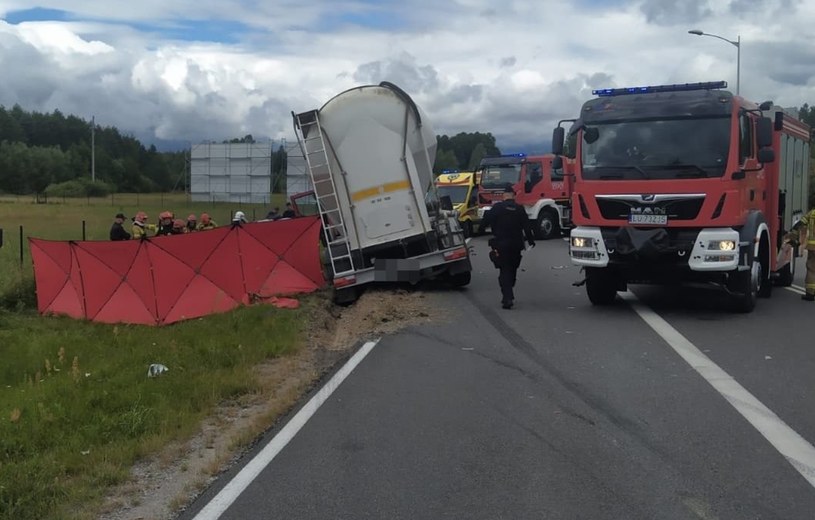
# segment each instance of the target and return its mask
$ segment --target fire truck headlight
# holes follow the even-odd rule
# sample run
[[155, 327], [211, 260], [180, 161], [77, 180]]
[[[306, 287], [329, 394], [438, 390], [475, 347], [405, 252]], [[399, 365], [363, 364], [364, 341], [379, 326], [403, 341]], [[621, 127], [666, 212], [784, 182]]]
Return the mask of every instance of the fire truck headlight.
[[593, 239], [586, 237], [575, 236], [571, 238], [571, 243], [572, 247], [579, 248], [589, 248], [594, 246]]
[[709, 250], [722, 251], [735, 251], [736, 243], [732, 240], [714, 240], [709, 242], [708, 247]]

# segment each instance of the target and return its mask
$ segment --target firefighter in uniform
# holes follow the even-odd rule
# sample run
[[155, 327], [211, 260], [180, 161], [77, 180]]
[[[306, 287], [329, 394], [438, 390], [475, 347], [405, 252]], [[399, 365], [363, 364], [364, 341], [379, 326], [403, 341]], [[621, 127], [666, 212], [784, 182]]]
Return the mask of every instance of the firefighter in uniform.
[[147, 224], [148, 215], [144, 211], [139, 211], [133, 218], [133, 223], [131, 235], [132, 235], [132, 239], [139, 239], [146, 238], [148, 230], [155, 232], [156, 230], [156, 226], [151, 224]]
[[173, 234], [174, 216], [172, 212], [168, 211], [162, 211], [159, 216], [159, 225], [157, 235], [162, 236], [168, 236]]
[[528, 217], [524, 208], [516, 203], [514, 199], [514, 191], [511, 186], [507, 186], [504, 191], [503, 201], [494, 205], [484, 216], [483, 226], [491, 228], [493, 235], [489, 242], [492, 251], [490, 255], [499, 271], [499, 283], [502, 294], [502, 308], [511, 309], [514, 304], [514, 288], [516, 280], [517, 270], [520, 266], [525, 239], [530, 247], [534, 247], [535, 243]]
[[198, 225], [198, 230], [201, 231], [212, 229], [216, 229], [217, 225], [211, 218], [207, 213], [202, 213], [200, 217], [200, 222]]
[[815, 230], [810, 229], [815, 227], [815, 209], [811, 209], [808, 213], [805, 214], [796, 226], [798, 227], [799, 235], [799, 242], [801, 246], [806, 248], [807, 253], [806, 264], [805, 293], [802, 297], [803, 300], [810, 301], [815, 301]]

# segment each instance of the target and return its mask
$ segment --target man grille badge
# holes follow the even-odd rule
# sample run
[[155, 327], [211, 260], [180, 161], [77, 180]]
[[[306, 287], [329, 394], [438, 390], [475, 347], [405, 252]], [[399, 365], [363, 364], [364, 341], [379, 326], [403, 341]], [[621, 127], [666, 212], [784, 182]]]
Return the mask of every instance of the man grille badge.
[[641, 198], [643, 202], [654, 202], [655, 200], [655, 194], [643, 194], [642, 193]]

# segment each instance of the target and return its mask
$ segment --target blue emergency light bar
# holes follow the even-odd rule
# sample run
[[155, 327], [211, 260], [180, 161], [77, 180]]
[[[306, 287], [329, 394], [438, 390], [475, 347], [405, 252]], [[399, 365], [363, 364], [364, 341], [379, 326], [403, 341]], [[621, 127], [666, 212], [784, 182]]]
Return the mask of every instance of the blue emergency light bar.
[[671, 92], [718, 89], [727, 88], [727, 81], [717, 81], [715, 82], [707, 82], [676, 84], [649, 86], [601, 89], [593, 90], [592, 94], [602, 97], [663, 92]]
[[457, 169], [445, 169], [440, 173], [445, 174], [459, 173], [459, 170]]

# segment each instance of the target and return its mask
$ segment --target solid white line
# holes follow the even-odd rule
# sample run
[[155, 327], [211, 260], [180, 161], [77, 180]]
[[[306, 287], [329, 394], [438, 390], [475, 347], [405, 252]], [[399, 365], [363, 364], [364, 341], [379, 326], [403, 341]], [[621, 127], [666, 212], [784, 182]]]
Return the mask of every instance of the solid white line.
[[315, 413], [337, 388], [371, 351], [380, 339], [365, 343], [348, 361], [274, 437], [193, 519], [195, 520], [214, 520], [220, 517], [224, 512], [253, 481], [262, 472]]
[[811, 485], [815, 488], [815, 447], [788, 426], [782, 420], [728, 374], [711, 360], [679, 332], [655, 312], [644, 305], [631, 292], [621, 294], [639, 316], [746, 419], [768, 440]]

